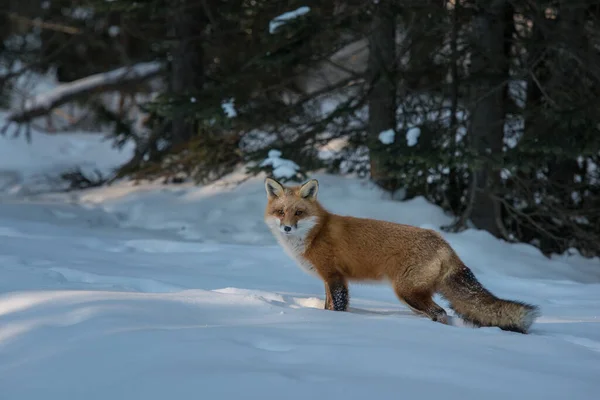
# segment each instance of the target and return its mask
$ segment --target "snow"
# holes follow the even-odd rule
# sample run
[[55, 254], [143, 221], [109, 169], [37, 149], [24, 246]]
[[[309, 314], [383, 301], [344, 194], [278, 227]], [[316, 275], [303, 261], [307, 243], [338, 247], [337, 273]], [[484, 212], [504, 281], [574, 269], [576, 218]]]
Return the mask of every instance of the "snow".
[[[410, 147], [414, 146], [418, 143], [418, 139], [420, 135], [421, 131], [419, 127], [410, 127], [406, 132], [406, 137], [407, 145]], [[384, 144], [384, 145], [388, 145], [393, 143], [395, 139], [395, 133], [393, 129], [389, 129], [381, 132], [378, 137], [380, 142]]]
[[329, 140], [327, 143], [319, 147], [318, 156], [320, 160], [328, 161], [334, 159], [348, 144], [348, 138], [344, 137], [342, 138], [337, 138]]
[[310, 11], [310, 7], [306, 6], [302, 6], [293, 11], [286, 12], [280, 15], [269, 22], [269, 33], [274, 34], [279, 27], [283, 25], [289, 21], [299, 17], [300, 16], [306, 14]]
[[109, 36], [114, 37], [118, 36], [119, 35], [121, 30], [119, 26], [118, 26], [112, 25], [114, 26], [110, 26], [108, 30]]
[[407, 143], [409, 147], [411, 147], [415, 146], [418, 142], [418, 138], [420, 137], [421, 131], [419, 127], [412, 127], [407, 130], [406, 137]]
[[524, 121], [523, 117], [510, 114], [512, 115], [507, 116], [504, 126], [504, 143], [507, 149], [514, 149], [518, 144], [523, 134], [524, 130]]
[[72, 18], [84, 20], [92, 18], [94, 14], [94, 10], [92, 8], [82, 7], [76, 7], [71, 10], [71, 16]]
[[234, 100], [232, 99], [228, 99], [227, 101], [223, 101], [221, 105], [222, 108], [227, 117], [232, 118], [238, 115], [237, 114], [237, 113], [234, 106]]
[[380, 142], [386, 145], [392, 144], [394, 141], [395, 137], [395, 133], [393, 129], [390, 129], [380, 132], [378, 137]]
[[[92, 174], [97, 170], [106, 177], [110, 176], [113, 169], [121, 165], [132, 157], [134, 148], [132, 143], [125, 145], [120, 151], [114, 148], [111, 141], [99, 133], [79, 132], [47, 134], [32, 129], [30, 144], [23, 136], [13, 137], [11, 130], [4, 135], [0, 135], [0, 195], [9, 193], [16, 194], [29, 194], [56, 188], [56, 181], [63, 172], [79, 168], [85, 173]], [[0, 126], [5, 126], [5, 113], [0, 112]]]
[[[206, 186], [119, 182], [114, 185], [69, 193], [0, 196], [0, 391], [2, 399], [137, 399], [192, 398], [230, 399], [245, 393], [261, 399], [300, 399], [342, 396], [347, 399], [406, 397], [424, 399], [596, 399], [600, 386], [600, 260], [569, 253], [547, 259], [532, 245], [506, 243], [482, 231], [470, 229], [460, 233], [442, 233], [484, 285], [497, 295], [540, 305], [542, 313], [528, 336], [489, 328], [472, 329], [456, 318], [449, 327], [418, 316], [398, 301], [388, 285], [351, 284], [350, 313], [324, 311], [323, 283], [300, 270], [276, 243], [262, 219], [266, 200], [263, 175], [249, 178], [239, 170], [221, 180]], [[438, 230], [454, 219], [420, 197], [401, 202], [395, 201], [366, 181], [320, 173], [310, 176], [320, 181], [319, 200], [332, 212], [389, 220]], [[124, 157], [92, 134], [35, 135], [29, 148], [24, 140], [0, 137], [0, 174], [16, 173], [24, 179], [44, 171], [56, 171], [85, 161], [112, 164]], [[268, 161], [276, 169], [286, 164], [279, 150], [270, 150]]]
[[278, 150], [273, 149], [269, 151], [267, 159], [263, 160], [260, 165], [261, 167], [270, 166], [273, 168], [273, 176], [276, 178], [285, 178], [290, 179], [297, 175], [300, 168], [296, 163], [290, 160], [284, 159], [281, 158], [282, 153]]

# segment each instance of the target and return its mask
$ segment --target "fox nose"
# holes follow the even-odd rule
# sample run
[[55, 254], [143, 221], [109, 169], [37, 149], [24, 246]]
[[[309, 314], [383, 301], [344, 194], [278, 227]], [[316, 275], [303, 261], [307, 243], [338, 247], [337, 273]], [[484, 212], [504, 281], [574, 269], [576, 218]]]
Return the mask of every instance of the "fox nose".
[[292, 228], [290, 227], [292, 226], [285, 226], [284, 228], [285, 232], [290, 232]]

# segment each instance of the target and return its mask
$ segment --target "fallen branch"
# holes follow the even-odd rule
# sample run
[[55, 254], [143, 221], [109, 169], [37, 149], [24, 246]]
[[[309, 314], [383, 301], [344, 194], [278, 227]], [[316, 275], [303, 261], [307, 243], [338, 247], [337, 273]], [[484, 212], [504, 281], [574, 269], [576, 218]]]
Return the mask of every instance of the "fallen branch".
[[33, 19], [18, 15], [17, 13], [9, 12], [7, 14], [10, 19], [16, 22], [25, 24], [39, 28], [74, 35], [81, 34], [81, 29], [71, 26], [43, 21], [39, 19]]
[[158, 63], [153, 62], [137, 64], [132, 66], [119, 68], [114, 70], [89, 76], [72, 82], [60, 85], [54, 89], [42, 94], [37, 95], [32, 98], [27, 100], [23, 109], [9, 113], [6, 117], [8, 123], [23, 123], [31, 121], [33, 119], [47, 114], [55, 108], [61, 105], [86, 96], [92, 93], [96, 93], [109, 91], [117, 89], [125, 85], [130, 85], [145, 81], [154, 77], [161, 73], [163, 67]]

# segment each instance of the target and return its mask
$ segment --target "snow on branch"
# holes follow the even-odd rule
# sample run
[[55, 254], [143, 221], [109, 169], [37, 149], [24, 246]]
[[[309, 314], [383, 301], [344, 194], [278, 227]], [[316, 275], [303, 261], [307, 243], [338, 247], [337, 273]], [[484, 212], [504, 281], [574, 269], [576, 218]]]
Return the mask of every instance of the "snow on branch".
[[274, 34], [278, 28], [282, 25], [286, 24], [287, 21], [295, 19], [309, 12], [310, 8], [306, 6], [302, 6], [295, 10], [284, 13], [273, 19], [269, 24], [269, 33]]
[[26, 101], [22, 109], [9, 113], [6, 118], [8, 122], [22, 123], [27, 122], [35, 118], [46, 114], [56, 107], [92, 93], [103, 92], [117, 89], [122, 86], [141, 82], [152, 78], [158, 75], [161, 71], [162, 67], [160, 63], [152, 62], [123, 67], [110, 71], [93, 75], [60, 85], [48, 92], [37, 95]]

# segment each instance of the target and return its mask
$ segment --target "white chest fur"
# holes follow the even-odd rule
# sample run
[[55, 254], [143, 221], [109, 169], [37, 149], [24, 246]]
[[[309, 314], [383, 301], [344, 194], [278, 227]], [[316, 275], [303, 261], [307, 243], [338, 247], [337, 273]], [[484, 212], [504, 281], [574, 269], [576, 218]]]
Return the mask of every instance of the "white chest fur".
[[266, 222], [279, 243], [285, 251], [297, 264], [303, 271], [311, 275], [318, 276], [316, 270], [312, 264], [303, 256], [306, 249], [305, 245], [307, 236], [316, 224], [316, 218], [308, 218], [298, 221], [297, 227], [293, 229], [292, 234], [286, 234], [282, 229], [280, 220], [276, 218], [268, 218]]
[[295, 236], [284, 236], [278, 233], [277, 237], [279, 242], [285, 251], [291, 258], [295, 260], [298, 266], [305, 272], [309, 274], [314, 276], [318, 276], [318, 275], [313, 265], [303, 255], [305, 251], [305, 244], [304, 238]]

